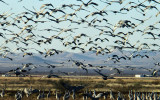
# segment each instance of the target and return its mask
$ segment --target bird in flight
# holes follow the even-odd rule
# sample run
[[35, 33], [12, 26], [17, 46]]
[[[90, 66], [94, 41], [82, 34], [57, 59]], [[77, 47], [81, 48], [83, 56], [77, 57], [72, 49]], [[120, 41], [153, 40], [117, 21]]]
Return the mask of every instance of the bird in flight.
[[3, 4], [10, 5], [2, 0], [0, 0], [0, 2], [5, 3]]

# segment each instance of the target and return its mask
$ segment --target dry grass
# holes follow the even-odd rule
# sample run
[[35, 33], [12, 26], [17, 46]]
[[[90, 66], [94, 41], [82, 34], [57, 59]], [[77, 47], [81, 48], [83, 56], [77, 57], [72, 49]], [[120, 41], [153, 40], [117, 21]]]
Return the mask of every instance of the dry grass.
[[[51, 89], [54, 93], [55, 89], [62, 91], [60, 92], [64, 92], [65, 88], [63, 87], [63, 83], [73, 86], [86, 86], [84, 87], [86, 88], [80, 91], [79, 97], [80, 97], [85, 89], [86, 89], [94, 91], [92, 90], [94, 89], [100, 92], [105, 91], [105, 92], [109, 92], [110, 88], [113, 92], [121, 91], [120, 92], [124, 93], [128, 93], [129, 90], [134, 90], [140, 92], [151, 92], [155, 91], [156, 92], [160, 92], [160, 81], [158, 77], [156, 78], [126, 78], [128, 77], [122, 78], [119, 77], [114, 79], [103, 80], [99, 77], [84, 77], [80, 77], [76, 76], [78, 77], [64, 77], [60, 79], [56, 78], [49, 78], [31, 77], [0, 77], [0, 89], [2, 88], [6, 88], [6, 91], [8, 91], [5, 96], [5, 97], [9, 97], [5, 99], [2, 100], [13, 100], [14, 99], [10, 97], [13, 97], [17, 90], [21, 89], [28, 88], [31, 86], [36, 89], [41, 89], [41, 90], [45, 88], [46, 94], [49, 89]], [[37, 99], [36, 98], [36, 96], [39, 94], [34, 94], [36, 95], [33, 95], [32, 99], [27, 98], [22, 100], [34, 100], [33, 98]], [[54, 94], [53, 92], [52, 94]], [[52, 100], [54, 100], [53, 98]], [[0, 99], [1, 100], [3, 99]]]

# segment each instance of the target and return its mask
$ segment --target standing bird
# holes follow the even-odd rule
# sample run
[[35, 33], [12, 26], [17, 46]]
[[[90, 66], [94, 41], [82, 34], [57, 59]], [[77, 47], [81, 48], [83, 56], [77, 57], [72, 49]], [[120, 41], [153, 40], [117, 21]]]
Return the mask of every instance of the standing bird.
[[49, 91], [47, 95], [47, 98], [49, 98], [51, 94], [50, 92], [50, 88]]
[[0, 94], [0, 95], [3, 99], [5, 93], [4, 90], [4, 88], [3, 88], [1, 93]]
[[115, 99], [113, 95], [112, 90], [110, 90], [110, 99], [113, 100]]
[[58, 94], [57, 90], [55, 91], [56, 97], [57, 98], [55, 99], [60, 100], [61, 94]]
[[39, 91], [39, 95], [37, 97], [38, 100], [41, 99], [42, 95], [41, 97], [40, 89]]
[[72, 96], [73, 100], [75, 100], [75, 90], [73, 88], [72, 92], [73, 92]]
[[63, 97], [63, 100], [69, 100], [70, 94], [69, 90], [67, 93], [66, 91]]

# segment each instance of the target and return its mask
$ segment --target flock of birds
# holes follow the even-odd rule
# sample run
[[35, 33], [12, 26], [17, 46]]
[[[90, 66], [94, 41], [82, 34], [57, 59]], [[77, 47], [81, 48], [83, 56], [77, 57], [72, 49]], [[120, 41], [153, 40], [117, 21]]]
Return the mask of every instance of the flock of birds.
[[[42, 99], [46, 99], [44, 98], [50, 99], [63, 100], [77, 100], [78, 97], [79, 99], [79, 95], [82, 99], [83, 100], [109, 100], [128, 100], [159, 100], [160, 98], [160, 96], [158, 96], [157, 92], [138, 92], [130, 90], [128, 94], [126, 96], [119, 91], [116, 93], [111, 90], [104, 92], [96, 92], [96, 90], [88, 91], [90, 90], [85, 90], [84, 93], [79, 94], [79, 91], [85, 87], [79, 88], [80, 87], [75, 87], [67, 91], [63, 92], [57, 90], [51, 91], [51, 89], [50, 89], [47, 91], [44, 90], [42, 91], [38, 89], [33, 89], [32, 86], [30, 88], [26, 88], [18, 90], [15, 94], [15, 99], [18, 100], [22, 100], [23, 97], [29, 98], [33, 96], [33, 95], [37, 95], [37, 100]], [[1, 98], [5, 98], [7, 93], [7, 91], [3, 88], [0, 94]]]
[[[0, 56], [5, 59], [9, 59], [11, 61], [16, 60], [9, 55], [19, 53], [23, 53], [22, 57], [30, 56], [34, 56], [35, 52], [41, 55], [45, 58], [51, 56], [55, 56], [66, 51], [80, 52], [85, 53], [90, 51], [94, 52], [97, 56], [102, 55], [112, 54], [115, 49], [120, 51], [121, 55], [114, 55], [109, 56], [107, 60], [103, 61], [106, 63], [112, 60], [114, 64], [119, 63], [123, 60], [130, 61], [135, 58], [151, 58], [147, 55], [149, 51], [150, 52], [158, 51], [160, 47], [159, 43], [160, 35], [158, 32], [160, 29], [159, 25], [160, 23], [159, 16], [160, 12], [159, 8], [160, 2], [157, 0], [139, 0], [135, 1], [119, 0], [87, 0], [89, 1], [81, 0], [76, 0], [77, 3], [63, 4], [57, 7], [53, 3], [48, 3], [41, 5], [38, 9], [33, 8], [29, 8], [24, 5], [22, 8], [26, 11], [18, 13], [12, 13], [13, 8], [0, 14], [0, 38], [1, 42], [0, 47]], [[88, 74], [88, 69], [93, 68], [93, 71], [99, 75], [106, 81], [109, 76], [103, 73], [103, 69], [110, 68], [110, 70], [114, 70], [115, 74], [119, 74], [123, 73], [123, 69], [127, 69], [134, 70], [138, 67], [128, 66], [119, 67], [109, 66], [99, 66], [74, 59], [71, 58], [65, 62], [60, 63], [59, 66], [45, 62], [44, 61], [44, 65], [35, 65], [34, 63], [30, 63], [22, 64], [22, 67], [18, 67], [14, 69], [12, 69], [7, 73], [13, 73], [17, 75], [25, 75], [29, 72], [39, 67], [44, 67], [49, 68], [50, 72], [46, 77], [49, 78], [53, 77], [60, 78], [60, 76], [54, 74], [52, 70], [55, 68], [63, 66], [67, 63], [71, 63], [72, 65], [82, 69]], [[48, 98], [52, 95], [58, 100], [61, 98], [64, 100], [68, 100], [70, 97], [74, 100], [77, 98], [77, 90], [71, 89], [62, 94], [56, 90], [54, 95], [50, 90], [45, 94], [46, 92], [36, 89], [32, 89], [32, 87], [17, 92], [15, 95], [16, 100], [20, 100], [24, 97], [24, 93], [28, 97], [35, 93], [38, 93], [37, 99]], [[115, 100], [113, 99], [122, 100], [126, 100], [119, 91], [116, 97], [112, 91], [108, 92], [98, 93], [95, 91], [85, 91], [82, 95], [84, 100], [86, 100], [89, 98], [92, 100], [97, 100], [101, 98]], [[140, 93], [129, 91], [128, 96], [129, 100], [158, 100], [160, 99], [157, 95], [157, 93]], [[156, 67], [150, 68], [141, 67], [137, 69], [142, 69], [150, 71], [154, 77], [160, 70], [154, 68]], [[152, 59], [155, 61], [154, 66], [159, 67], [160, 63], [154, 58]], [[5, 89], [2, 89], [0, 96], [5, 98]], [[0, 2], [8, 7], [10, 4], [2, 0]], [[128, 54], [123, 53], [126, 49], [132, 51]], [[68, 75], [68, 73], [60, 71], [66, 75]], [[139, 34], [137, 38], [135, 34]], [[63, 49], [59, 49], [59, 47], [63, 47]], [[141, 53], [144, 49], [145, 53]], [[20, 0], [19, 3], [24, 1]]]
[[[12, 8], [8, 11], [4, 12], [0, 14], [0, 24], [1, 28], [0, 37], [1, 41], [0, 50], [0, 54], [2, 58], [12, 60], [10, 61], [16, 60], [12, 57], [10, 55], [18, 53], [23, 53], [23, 57], [29, 56], [33, 56], [36, 52], [44, 57], [55, 56], [66, 51], [73, 51], [85, 53], [90, 51], [94, 52], [97, 56], [101, 54], [102, 55], [112, 54], [113, 50], [119, 50], [121, 53], [121, 55], [115, 55], [109, 56], [105, 62], [112, 61], [115, 63], [119, 63], [122, 59], [123, 60], [129, 61], [135, 58], [150, 58], [146, 53], [151, 52], [158, 51], [160, 46], [158, 43], [160, 35], [158, 32], [160, 30], [159, 26], [160, 22], [158, 19], [160, 13], [158, 5], [160, 4], [159, 1], [153, 0], [136, 1], [116, 0], [118, 1], [110, 0], [101, 0], [97, 2], [92, 0], [86, 1], [81, 0], [77, 0], [75, 4], [63, 4], [57, 7], [51, 3], [47, 3], [40, 6], [39, 11], [33, 7], [33, 10], [24, 6], [21, 7], [26, 11], [18, 13], [12, 13]], [[8, 72], [13, 72], [17, 75], [20, 75], [21, 73], [29, 71], [38, 67], [33, 65], [32, 67], [26, 70], [31, 64], [24, 64], [24, 66], [20, 68], [14, 69]], [[94, 67], [94, 65], [88, 64], [84, 65], [81, 61], [71, 60], [76, 66], [78, 66], [87, 72], [87, 66]], [[132, 16], [128, 18], [120, 18], [116, 21], [110, 21], [117, 17], [125, 16], [130, 13], [134, 13], [138, 15], [136, 16], [132, 15]], [[103, 77], [104, 80], [107, 76], [100, 72], [100, 68], [96, 68], [94, 71]], [[139, 40], [133, 39], [138, 33], [141, 38]], [[129, 54], [125, 54], [124, 51], [129, 50], [132, 52]], [[117, 68], [112, 68], [115, 70], [120, 74], [120, 70]], [[10, 5], [2, 0], [0, 1], [8, 6]], [[116, 6], [120, 6], [118, 10], [112, 8]], [[150, 15], [151, 11], [155, 12], [155, 15]], [[141, 53], [139, 52], [145, 49], [145, 53]], [[126, 66], [125, 68], [133, 69], [132, 67]], [[51, 64], [46, 66], [50, 66], [54, 68]], [[59, 47], [63, 47], [63, 49], [59, 49]], [[18, 2], [24, 2], [22, 0]], [[157, 63], [156, 66], [160, 66]], [[153, 67], [152, 71], [155, 70]], [[159, 70], [156, 69], [157, 73]], [[147, 41], [151, 41], [148, 43]]]
[[[5, 59], [9, 59], [11, 61], [15, 60], [11, 55], [18, 53], [23, 53], [22, 57], [30, 56], [34, 56], [35, 52], [41, 55], [45, 58], [51, 56], [55, 56], [66, 51], [79, 52], [85, 53], [91, 51], [97, 55], [108, 55], [117, 50], [121, 51], [121, 55], [113, 55], [109, 56], [105, 62], [112, 61], [116, 64], [123, 60], [130, 61], [135, 58], [151, 58], [147, 55], [149, 51], [150, 52], [159, 51], [160, 47], [159, 43], [160, 37], [159, 31], [160, 29], [159, 25], [160, 23], [159, 17], [160, 11], [159, 7], [160, 3], [158, 0], [139, 0], [135, 1], [121, 0], [100, 0], [96, 1], [92, 0], [76, 0], [76, 3], [62, 4], [57, 7], [52, 3], [47, 3], [42, 5], [38, 8], [29, 8], [25, 6], [21, 6], [25, 12], [15, 13], [17, 12], [12, 13], [13, 8], [0, 14], [0, 38], [1, 42], [0, 47], [0, 56]], [[88, 73], [88, 68], [93, 68], [94, 72], [102, 76], [103, 79], [106, 80], [108, 76], [101, 71], [108, 66], [98, 66], [80, 61], [71, 58], [68, 61], [60, 63], [63, 67], [67, 62], [71, 62], [74, 65], [82, 69]], [[7, 73], [13, 73], [17, 75], [22, 75], [38, 67], [43, 67], [52, 68], [52, 70], [58, 66], [56, 65], [45, 62], [44, 65], [35, 65], [32, 63], [22, 64], [22, 66], [11, 70]], [[142, 67], [138, 69], [149, 70], [154, 76], [160, 71], [159, 69]], [[117, 68], [112, 66], [111, 70], [113, 70], [120, 75], [122, 72], [121, 67]], [[88, 92], [85, 96], [96, 99], [97, 95], [89, 93]], [[53, 76], [58, 78], [61, 76], [55, 75], [51, 72], [47, 77], [49, 78]], [[153, 58], [155, 66], [160, 66], [159, 62]], [[128, 68], [129, 69], [133, 70], [137, 67], [125, 66], [124, 69]], [[10, 4], [2, 0], [0, 2], [7, 6], [10, 6]], [[16, 93], [16, 98], [21, 98], [21, 92]], [[128, 55], [123, 52], [128, 49], [130, 52]], [[66, 97], [71, 93], [66, 93]], [[136, 98], [141, 98], [138, 94]], [[44, 1], [36, 1], [39, 2], [46, 2]], [[140, 52], [144, 50], [143, 54]], [[20, 0], [19, 3], [24, 1]], [[137, 99], [140, 100], [146, 100], [144, 99]], [[1, 96], [4, 94], [2, 92]]]

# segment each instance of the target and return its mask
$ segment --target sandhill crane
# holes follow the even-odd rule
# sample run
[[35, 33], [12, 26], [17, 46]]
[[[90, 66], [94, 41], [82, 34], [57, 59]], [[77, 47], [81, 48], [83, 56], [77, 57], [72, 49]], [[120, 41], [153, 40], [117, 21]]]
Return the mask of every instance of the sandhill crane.
[[134, 96], [134, 100], [137, 100], [137, 94], [135, 90]]
[[104, 100], [107, 100], [107, 93], [106, 92], [102, 93], [104, 94], [103, 98], [104, 96]]
[[110, 99], [113, 100], [115, 99], [113, 95], [112, 90], [110, 90]]
[[39, 91], [39, 96], [38, 94], [37, 99], [41, 99], [42, 95], [41, 97], [40, 89]]
[[129, 91], [128, 98], [129, 96], [129, 100], [133, 100], [133, 96], [132, 91], [133, 90]]
[[137, 93], [137, 100], [142, 100], [140, 96], [140, 93]]
[[30, 89], [26, 88], [25, 87], [24, 92], [26, 94], [26, 98], [27, 96], [28, 98], [31, 93]]
[[92, 95], [93, 98], [94, 96], [95, 98], [96, 94], [95, 88]]
[[70, 94], [69, 90], [67, 93], [66, 91], [63, 97], [63, 100], [69, 100]]
[[16, 100], [21, 100], [22, 98], [22, 91], [20, 92], [19, 90], [15, 95]]
[[154, 100], [157, 100], [158, 99], [157, 94], [158, 93], [154, 93]]
[[72, 90], [73, 94], [72, 95], [73, 100], [75, 100], [75, 90]]
[[1, 97], [4, 97], [5, 91], [4, 93], [4, 88], [3, 88], [1, 93], [0, 94]]
[[47, 98], [49, 98], [51, 94], [50, 92], [50, 88], [49, 91], [47, 95]]
[[149, 97], [147, 93], [146, 94], [145, 99], [148, 100], [149, 100]]
[[60, 100], [61, 94], [58, 94], [57, 90], [55, 91], [56, 97], [57, 98], [55, 99]]
[[0, 2], [5, 3], [3, 4], [10, 5], [2, 0], [0, 0]]
[[141, 100], [145, 100], [145, 95], [146, 94], [142, 93]]
[[118, 90], [118, 95], [117, 100], [122, 100], [121, 94]]
[[86, 90], [85, 92], [84, 90], [83, 99], [84, 100], [88, 100], [87, 93], [88, 95], [88, 90]]
[[103, 97], [103, 93], [100, 93], [96, 95], [91, 99], [94, 100], [99, 100], [99, 98]]
[[41, 98], [42, 98], [46, 97], [44, 95], [44, 89], [42, 95], [41, 93]]
[[94, 89], [93, 94], [91, 92], [89, 93], [85, 93], [83, 97], [83, 100], [89, 100], [85, 97], [88, 97], [92, 100], [99, 100], [99, 98], [103, 97], [104, 94], [102, 93], [100, 93], [96, 95], [96, 93]]

